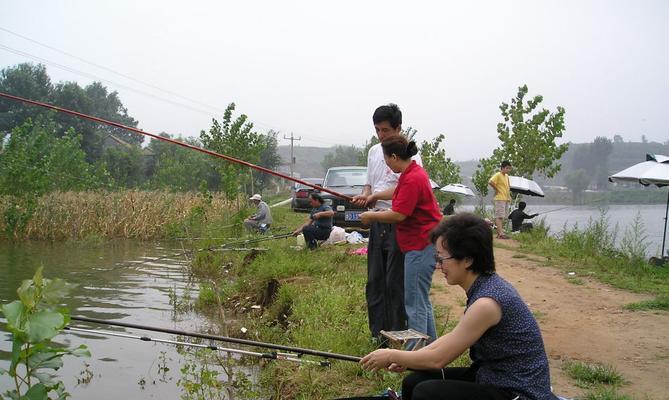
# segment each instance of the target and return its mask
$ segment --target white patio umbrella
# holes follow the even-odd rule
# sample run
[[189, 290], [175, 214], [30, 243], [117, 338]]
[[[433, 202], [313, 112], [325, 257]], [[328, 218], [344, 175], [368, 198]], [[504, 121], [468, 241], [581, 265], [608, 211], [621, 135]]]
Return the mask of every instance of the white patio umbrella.
[[445, 186], [440, 189], [442, 192], [458, 194], [466, 196], [474, 197], [475, 195], [473, 191], [471, 189], [464, 185], [460, 184], [450, 184]]
[[515, 176], [509, 176], [510, 191], [526, 195], [544, 197], [544, 193], [540, 186], [534, 181], [523, 177]]
[[[636, 182], [646, 186], [651, 185], [655, 185], [659, 187], [665, 186], [669, 186], [669, 157], [662, 155], [658, 155], [646, 154], [646, 161], [634, 165], [609, 177], [609, 182]], [[664, 218], [665, 222], [664, 227], [661, 257], [665, 257], [665, 248], [667, 225], [667, 220], [669, 212], [669, 191], [667, 197], [667, 205]]]

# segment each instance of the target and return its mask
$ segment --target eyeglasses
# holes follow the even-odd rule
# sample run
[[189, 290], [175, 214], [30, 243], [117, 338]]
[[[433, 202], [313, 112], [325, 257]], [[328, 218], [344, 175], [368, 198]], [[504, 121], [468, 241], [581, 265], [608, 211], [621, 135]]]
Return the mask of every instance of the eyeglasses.
[[444, 257], [437, 254], [435, 254], [434, 259], [437, 265], [439, 265], [443, 264], [446, 260], [454, 258], [453, 256]]

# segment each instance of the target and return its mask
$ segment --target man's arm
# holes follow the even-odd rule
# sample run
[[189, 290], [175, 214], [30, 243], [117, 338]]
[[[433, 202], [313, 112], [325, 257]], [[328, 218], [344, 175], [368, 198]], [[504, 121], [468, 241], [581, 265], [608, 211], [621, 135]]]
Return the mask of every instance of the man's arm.
[[335, 213], [334, 211], [330, 209], [331, 210], [326, 210], [318, 212], [313, 214], [313, 218], [316, 219], [326, 218], [333, 217]]
[[404, 221], [408, 216], [392, 210], [385, 210], [383, 211], [370, 211], [360, 214], [361, 222], [367, 225], [374, 221], [384, 223], [398, 223]]

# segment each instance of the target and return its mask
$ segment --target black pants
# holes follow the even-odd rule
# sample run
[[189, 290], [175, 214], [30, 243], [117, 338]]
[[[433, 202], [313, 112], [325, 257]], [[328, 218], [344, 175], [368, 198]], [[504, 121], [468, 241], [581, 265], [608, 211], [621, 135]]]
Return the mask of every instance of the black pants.
[[437, 400], [441, 399], [456, 400], [511, 400], [517, 397], [510, 392], [492, 385], [481, 384], [475, 383], [476, 367], [467, 368], [447, 368], [440, 370], [420, 371], [407, 376], [402, 383], [402, 400]]
[[315, 249], [317, 246], [317, 240], [324, 240], [328, 239], [332, 229], [331, 227], [326, 228], [318, 227], [312, 224], [303, 228], [302, 232], [304, 236], [307, 245], [309, 249]]
[[406, 314], [404, 304], [404, 256], [396, 242], [395, 228], [393, 224], [375, 222], [371, 224], [368, 248], [368, 277], [366, 287], [366, 295], [368, 310], [369, 327], [373, 337], [378, 337], [380, 330], [406, 330]]

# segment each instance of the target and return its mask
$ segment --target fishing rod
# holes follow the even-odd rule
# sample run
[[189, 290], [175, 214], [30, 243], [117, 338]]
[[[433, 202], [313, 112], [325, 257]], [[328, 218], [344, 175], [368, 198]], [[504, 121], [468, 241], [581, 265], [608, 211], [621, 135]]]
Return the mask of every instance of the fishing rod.
[[325, 367], [331, 367], [330, 361], [318, 361], [299, 358], [299, 354], [295, 354], [274, 352], [263, 353], [231, 348], [227, 348], [214, 345], [209, 345], [185, 342], [145, 336], [141, 336], [115, 332], [100, 330], [85, 329], [67, 326], [64, 330], [72, 332], [84, 333], [104, 336], [108, 336], [139, 340], [146, 342], [152, 342], [170, 344], [187, 347], [202, 348], [214, 351], [260, 357], [264, 359], [279, 360], [289, 361], [299, 363], [317, 365]]
[[165, 333], [211, 340], [233, 343], [250, 346], [260, 347], [304, 355], [308, 355], [354, 362], [358, 362], [362, 359], [358, 357], [321, 351], [288, 346], [276, 344], [261, 342], [238, 338], [192, 332], [168, 328], [163, 328], [130, 323], [110, 321], [99, 319], [77, 316], [71, 316], [70, 319], [74, 321], [85, 322], [96, 324], [131, 328], [149, 331]]
[[51, 104], [28, 99], [1, 92], [0, 96], [7, 99], [53, 110], [80, 118], [107, 125], [150, 137], [154, 139], [166, 142], [197, 151], [254, 169], [266, 173], [291, 181], [328, 193], [348, 201], [352, 201], [352, 197], [337, 192], [293, 177], [276, 171], [225, 155], [203, 148], [169, 138], [143, 131], [143, 130], [75, 111], [59, 107]]
[[274, 235], [265, 237], [234, 241], [221, 245], [211, 246], [207, 248], [193, 249], [149, 259], [135, 263], [130, 263], [126, 266], [140, 266], [149, 263], [167, 259], [174, 258], [198, 251], [265, 251], [268, 249], [253, 247], [229, 247], [235, 245], [235, 246], [253, 244], [265, 241], [286, 238], [292, 236], [292, 233], [286, 233], [284, 234]]
[[[538, 213], [536, 213], [540, 215], [549, 213], [553, 212], [558, 211], [576, 206], [574, 205], [570, 205], [568, 206], [562, 207], [555, 209]], [[605, 199], [600, 199], [598, 200], [597, 200], [578, 205], [580, 206], [587, 205], [603, 202], [601, 201], [605, 201]]]

